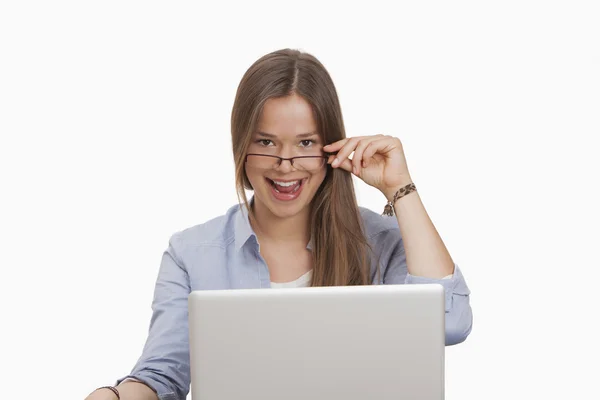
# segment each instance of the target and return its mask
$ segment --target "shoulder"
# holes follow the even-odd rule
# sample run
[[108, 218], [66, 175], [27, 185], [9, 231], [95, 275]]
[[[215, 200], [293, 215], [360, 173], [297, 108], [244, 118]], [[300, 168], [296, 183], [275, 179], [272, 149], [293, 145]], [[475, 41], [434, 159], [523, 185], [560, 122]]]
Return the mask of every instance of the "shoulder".
[[369, 241], [376, 238], [391, 237], [400, 238], [400, 231], [396, 217], [382, 215], [364, 207], [358, 207], [363, 221], [365, 235]]
[[240, 209], [237, 204], [230, 207], [224, 214], [172, 234], [170, 241], [170, 245], [176, 249], [182, 250], [194, 247], [205, 246], [220, 247], [224, 248], [234, 240], [234, 230], [235, 218]]

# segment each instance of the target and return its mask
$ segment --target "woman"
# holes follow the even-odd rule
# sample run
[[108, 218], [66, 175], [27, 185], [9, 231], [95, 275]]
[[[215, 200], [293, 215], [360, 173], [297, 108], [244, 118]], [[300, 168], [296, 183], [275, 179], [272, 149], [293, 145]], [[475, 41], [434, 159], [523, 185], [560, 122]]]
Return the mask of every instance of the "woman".
[[[240, 204], [231, 207], [225, 215], [173, 235], [163, 257], [156, 285], [149, 334], [143, 353], [130, 375], [117, 381], [118, 387], [103, 387], [93, 392], [88, 399], [151, 399], [185, 399], [190, 386], [190, 370], [188, 346], [187, 297], [191, 290], [375, 284], [440, 283], [446, 290], [446, 345], [462, 342], [470, 332], [472, 320], [468, 287], [425, 211], [409, 173], [400, 139], [381, 135], [346, 138], [340, 105], [333, 82], [323, 65], [311, 55], [287, 49], [263, 56], [250, 67], [239, 85], [232, 113], [232, 139]], [[380, 190], [387, 200], [384, 216], [357, 206], [351, 173]], [[244, 188], [254, 192], [250, 200], [246, 198]]]

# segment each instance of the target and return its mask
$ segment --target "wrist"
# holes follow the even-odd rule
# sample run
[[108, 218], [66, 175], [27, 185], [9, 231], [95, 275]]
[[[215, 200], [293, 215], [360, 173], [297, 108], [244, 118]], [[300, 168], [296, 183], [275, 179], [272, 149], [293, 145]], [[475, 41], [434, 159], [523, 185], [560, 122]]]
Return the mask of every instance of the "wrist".
[[395, 192], [390, 192], [392, 191], [386, 193], [386, 197], [388, 201], [384, 208], [383, 215], [392, 216], [395, 214], [394, 206], [395, 207], [397, 201], [413, 192], [416, 192], [416, 187], [414, 183], [410, 183], [405, 185], [398, 188]]
[[[103, 386], [105, 387], [100, 387], [93, 391], [97, 394], [101, 394], [102, 398], [102, 399], [111, 400], [120, 400], [120, 395], [118, 391], [119, 390], [114, 387], [110, 386]], [[100, 399], [100, 397], [97, 398]]]
[[394, 201], [394, 197], [401, 189], [405, 188], [413, 183], [412, 179], [409, 176], [409, 178], [405, 180], [401, 183], [397, 185], [381, 190], [383, 194], [388, 202], [392, 202]]

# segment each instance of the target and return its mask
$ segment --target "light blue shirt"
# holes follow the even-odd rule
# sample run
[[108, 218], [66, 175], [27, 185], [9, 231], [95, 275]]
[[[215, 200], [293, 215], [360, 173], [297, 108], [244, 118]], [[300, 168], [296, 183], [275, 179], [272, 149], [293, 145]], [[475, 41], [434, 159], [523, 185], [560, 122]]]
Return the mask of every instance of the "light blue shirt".
[[[148, 337], [141, 356], [129, 375], [118, 380], [117, 384], [127, 378], [134, 378], [145, 383], [156, 391], [160, 400], [185, 400], [190, 388], [190, 361], [188, 335], [188, 296], [193, 290], [255, 288], [271, 288], [270, 276], [266, 263], [260, 254], [257, 239], [250, 225], [246, 208], [235, 204], [224, 215], [174, 234], [171, 238], [167, 249], [163, 255], [156, 283], [152, 305], [153, 313], [150, 324]], [[376, 254], [380, 254], [380, 274], [376, 265], [371, 265], [371, 276], [375, 284], [396, 284], [439, 283], [445, 288], [445, 308], [446, 346], [464, 341], [470, 332], [472, 324], [472, 313], [469, 301], [470, 292], [457, 265], [450, 279], [434, 279], [408, 275], [405, 252], [396, 217], [383, 216], [361, 207], [360, 212], [364, 222], [366, 236]]]

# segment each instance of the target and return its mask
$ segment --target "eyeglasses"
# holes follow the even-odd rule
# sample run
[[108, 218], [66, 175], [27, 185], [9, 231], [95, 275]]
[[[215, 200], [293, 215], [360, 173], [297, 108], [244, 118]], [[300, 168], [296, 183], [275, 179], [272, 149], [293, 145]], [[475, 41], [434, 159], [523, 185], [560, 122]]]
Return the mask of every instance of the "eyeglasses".
[[307, 171], [317, 170], [322, 168], [328, 158], [328, 155], [314, 156], [300, 156], [289, 158], [284, 158], [272, 155], [256, 154], [246, 154], [245, 162], [248, 166], [261, 169], [274, 169], [280, 166], [284, 160], [288, 160], [292, 166], [298, 170]]

